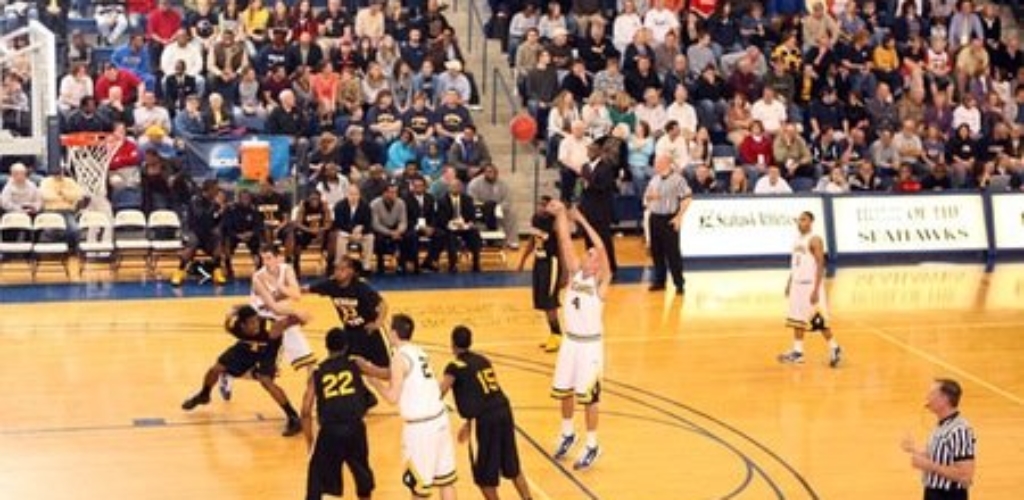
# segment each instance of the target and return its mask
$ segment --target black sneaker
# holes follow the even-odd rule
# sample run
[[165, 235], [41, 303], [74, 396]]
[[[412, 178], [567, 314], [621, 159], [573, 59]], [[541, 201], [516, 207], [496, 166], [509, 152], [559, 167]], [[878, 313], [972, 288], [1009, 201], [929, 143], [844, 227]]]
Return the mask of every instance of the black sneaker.
[[302, 425], [301, 421], [297, 418], [289, 418], [286, 423], [286, 425], [282, 433], [282, 436], [287, 437], [294, 436], [302, 432]]
[[570, 435], [562, 435], [558, 446], [553, 456], [556, 460], [560, 460], [564, 459], [574, 444], [576, 440], [575, 434]]
[[573, 465], [574, 470], [582, 470], [589, 469], [594, 463], [600, 455], [601, 451], [599, 446], [589, 447], [589, 445]]
[[837, 348], [831, 349], [830, 353], [829, 366], [832, 368], [836, 368], [840, 364], [842, 356], [842, 350], [840, 346], [835, 347]]
[[209, 395], [198, 394], [182, 402], [181, 408], [186, 411], [189, 411], [200, 405], [204, 405], [209, 403], [210, 399]]

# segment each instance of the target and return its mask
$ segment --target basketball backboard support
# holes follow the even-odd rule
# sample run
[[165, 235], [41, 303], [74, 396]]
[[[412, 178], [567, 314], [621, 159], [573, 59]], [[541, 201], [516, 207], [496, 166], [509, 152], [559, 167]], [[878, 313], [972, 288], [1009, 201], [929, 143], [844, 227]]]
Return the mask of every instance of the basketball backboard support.
[[[40, 165], [46, 165], [51, 171], [60, 163], [59, 127], [57, 101], [59, 75], [56, 60], [56, 39], [54, 34], [41, 23], [31, 19], [26, 26], [0, 36], [0, 78], [10, 71], [24, 72], [31, 81], [29, 98], [30, 104], [30, 135], [21, 137], [0, 126], [0, 156], [36, 156], [41, 158]], [[28, 44], [20, 44], [15, 41], [26, 39]]]

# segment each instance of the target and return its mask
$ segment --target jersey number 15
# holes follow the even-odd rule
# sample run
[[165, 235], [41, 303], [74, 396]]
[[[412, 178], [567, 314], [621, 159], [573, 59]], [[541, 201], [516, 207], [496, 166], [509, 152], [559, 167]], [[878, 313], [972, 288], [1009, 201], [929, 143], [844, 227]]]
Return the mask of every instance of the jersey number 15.
[[494, 392], [500, 392], [500, 387], [497, 381], [496, 376], [492, 368], [486, 368], [477, 372], [477, 379], [480, 384], [484, 394], [488, 394]]

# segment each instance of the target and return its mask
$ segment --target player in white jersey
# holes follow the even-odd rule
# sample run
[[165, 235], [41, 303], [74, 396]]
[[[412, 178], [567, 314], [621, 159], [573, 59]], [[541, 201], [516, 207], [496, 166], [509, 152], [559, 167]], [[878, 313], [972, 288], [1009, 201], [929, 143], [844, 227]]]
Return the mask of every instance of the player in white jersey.
[[394, 349], [390, 369], [390, 381], [385, 384], [380, 377], [387, 370], [376, 366], [361, 358], [355, 358], [363, 372], [371, 376], [368, 380], [387, 401], [398, 406], [400, 415], [405, 422], [402, 437], [403, 454], [406, 462], [406, 470], [403, 475], [403, 483], [410, 489], [413, 499], [429, 498], [433, 487], [439, 487], [442, 500], [452, 500], [456, 498], [454, 485], [456, 478], [454, 447], [447, 410], [442, 400], [440, 387], [424, 350], [410, 341], [415, 328], [412, 318], [404, 314], [396, 314], [391, 321], [390, 340]]
[[[310, 315], [293, 307], [291, 302], [300, 298], [301, 293], [296, 276], [290, 266], [282, 265], [283, 258], [279, 247], [271, 244], [261, 248], [260, 253], [263, 265], [253, 276], [250, 297], [250, 305], [257, 310], [261, 317], [277, 321], [292, 315], [298, 320], [297, 324], [287, 328], [282, 335], [282, 348], [285, 357], [296, 370], [306, 367], [308, 375], [315, 369], [317, 361], [307, 340], [301, 330], [300, 325], [308, 323]], [[231, 378], [225, 375], [221, 378], [219, 387], [222, 397], [226, 400], [231, 399]]]
[[[301, 293], [297, 278], [290, 266], [284, 265], [280, 249], [275, 245], [266, 245], [261, 251], [262, 267], [254, 273], [252, 278], [251, 305], [258, 310], [261, 316], [275, 320], [294, 315], [302, 319], [304, 313], [293, 307], [292, 302], [300, 299]], [[300, 327], [297, 325], [284, 330], [282, 346], [285, 359], [297, 370], [301, 368], [313, 369], [317, 362], [311, 348]]]
[[[604, 344], [603, 311], [611, 276], [606, 250], [596, 232], [582, 214], [575, 210], [568, 210], [560, 201], [554, 200], [548, 209], [556, 215], [556, 230], [563, 259], [570, 278], [565, 297], [563, 311], [566, 330], [557, 358], [552, 388], [552, 397], [561, 400], [562, 425], [559, 443], [554, 455], [557, 460], [566, 457], [576, 441], [573, 419], [576, 401], [584, 405], [586, 419], [586, 445], [573, 466], [577, 470], [590, 468], [601, 453], [597, 438], [598, 411], [601, 388], [600, 383], [603, 370]], [[576, 253], [571, 237], [570, 218], [587, 233], [594, 246], [588, 250], [582, 260]]]
[[777, 357], [780, 362], [798, 364], [803, 362], [803, 339], [806, 331], [820, 331], [830, 347], [829, 365], [834, 368], [841, 362], [842, 350], [834, 337], [828, 322], [828, 310], [824, 282], [825, 260], [823, 240], [811, 232], [815, 216], [809, 212], [803, 212], [798, 219], [799, 235], [794, 245], [791, 261], [791, 273], [785, 290], [789, 301], [789, 310], [786, 324], [794, 329], [794, 342], [792, 350]]

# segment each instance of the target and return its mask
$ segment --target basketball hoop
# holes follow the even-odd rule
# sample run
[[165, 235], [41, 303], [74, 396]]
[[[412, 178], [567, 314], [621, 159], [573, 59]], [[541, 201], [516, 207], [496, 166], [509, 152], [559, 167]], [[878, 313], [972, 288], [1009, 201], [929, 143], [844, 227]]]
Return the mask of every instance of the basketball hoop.
[[61, 144], [67, 148], [67, 171], [80, 185], [85, 193], [92, 197], [106, 197], [107, 191], [107, 175], [110, 162], [117, 149], [108, 146], [107, 139], [110, 134], [86, 132], [81, 132], [61, 136]]

